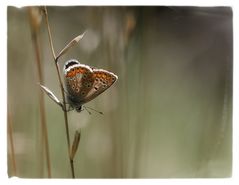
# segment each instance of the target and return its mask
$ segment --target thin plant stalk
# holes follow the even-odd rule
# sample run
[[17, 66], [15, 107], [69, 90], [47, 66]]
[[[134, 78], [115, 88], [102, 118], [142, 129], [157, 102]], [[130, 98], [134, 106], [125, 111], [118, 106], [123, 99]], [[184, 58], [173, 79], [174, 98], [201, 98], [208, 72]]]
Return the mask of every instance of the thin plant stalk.
[[56, 57], [54, 48], [52, 38], [49, 22], [48, 17], [47, 9], [48, 8], [44, 7], [44, 11], [45, 19], [47, 27], [49, 40], [50, 45], [53, 57], [55, 64], [56, 69], [59, 83], [60, 85], [63, 102], [63, 107], [64, 117], [66, 132], [67, 141], [68, 149], [68, 155], [70, 163], [71, 169], [72, 178], [75, 178], [74, 166], [74, 162], [72, 158], [71, 160], [70, 143], [69, 129], [68, 118], [66, 108], [66, 102], [64, 93], [64, 89], [60, 74], [59, 70], [58, 59], [60, 58]]
[[[39, 94], [39, 99], [40, 113], [42, 129], [43, 139], [44, 140], [45, 152], [47, 162], [47, 166], [48, 178], [51, 178], [51, 169], [50, 160], [49, 149], [48, 136], [48, 132], [46, 124], [45, 106], [44, 99], [44, 95], [42, 91], [40, 91]], [[38, 40], [39, 39], [35, 38], [33, 40], [35, 52], [36, 54], [36, 60], [38, 72], [39, 83], [44, 84], [42, 74], [41, 64], [40, 60], [39, 51], [39, 45]]]
[[[50, 156], [49, 152], [48, 133], [46, 121], [45, 107], [44, 98], [44, 93], [41, 91], [39, 91], [39, 100], [40, 114], [42, 133], [45, 150], [46, 159], [47, 165], [47, 172], [48, 178], [51, 178], [51, 171]], [[29, 9], [29, 13], [31, 26], [32, 39], [35, 53], [36, 59], [37, 73], [40, 84], [44, 84], [44, 81], [42, 73], [42, 69], [40, 53], [40, 45], [37, 30], [35, 27], [37, 26], [33, 24], [34, 18], [34, 17], [33, 13], [30, 12], [34, 10], [33, 9]]]
[[8, 125], [7, 125], [8, 127], [7, 132], [8, 130], [8, 135], [10, 143], [10, 148], [11, 152], [10, 150], [11, 155], [9, 156], [11, 156], [12, 168], [13, 169], [12, 172], [13, 170], [12, 176], [16, 176], [17, 174], [16, 160], [15, 155], [14, 143], [13, 138], [13, 129], [11, 117], [9, 110], [8, 111]]

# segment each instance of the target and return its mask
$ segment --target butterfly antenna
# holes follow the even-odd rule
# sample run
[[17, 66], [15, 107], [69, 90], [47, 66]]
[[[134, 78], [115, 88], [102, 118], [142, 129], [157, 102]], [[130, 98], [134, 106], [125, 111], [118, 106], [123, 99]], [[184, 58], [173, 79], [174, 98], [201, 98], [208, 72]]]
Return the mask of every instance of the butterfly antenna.
[[96, 110], [90, 107], [88, 107], [84, 106], [85, 109], [89, 112], [90, 112], [90, 114], [92, 113], [88, 110], [86, 109], [90, 109], [98, 113], [103, 115], [103, 112], [99, 111]]
[[93, 114], [87, 109], [88, 108], [84, 106], [84, 108], [88, 113], [89, 115]]

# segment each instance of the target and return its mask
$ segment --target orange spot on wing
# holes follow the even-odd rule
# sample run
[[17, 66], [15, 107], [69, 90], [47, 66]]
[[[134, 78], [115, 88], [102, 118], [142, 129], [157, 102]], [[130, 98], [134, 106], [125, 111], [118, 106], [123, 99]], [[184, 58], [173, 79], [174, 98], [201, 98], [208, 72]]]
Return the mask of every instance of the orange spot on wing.
[[72, 77], [77, 76], [75, 75], [79, 73], [82, 74], [89, 72], [87, 70], [87, 69], [82, 68], [78, 67], [79, 68], [74, 68], [67, 72], [66, 77]]
[[66, 77], [74, 77], [76, 73], [76, 71], [74, 70], [70, 70], [72, 71], [67, 72]]
[[102, 74], [102, 78], [106, 79], [104, 78], [108, 77], [104, 74]]

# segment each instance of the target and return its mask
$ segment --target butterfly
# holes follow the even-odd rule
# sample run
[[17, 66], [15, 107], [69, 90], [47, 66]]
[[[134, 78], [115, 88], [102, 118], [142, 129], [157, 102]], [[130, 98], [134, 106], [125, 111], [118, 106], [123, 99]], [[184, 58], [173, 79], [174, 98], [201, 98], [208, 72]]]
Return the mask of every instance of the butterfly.
[[94, 68], [84, 64], [82, 64], [78, 61], [74, 59], [72, 59], [67, 61], [64, 65], [63, 69], [65, 85], [67, 93], [67, 99], [70, 106], [78, 112], [82, 112], [82, 105], [90, 101], [95, 98], [106, 90], [114, 83], [115, 83], [118, 78], [118, 76], [113, 73], [106, 70]]

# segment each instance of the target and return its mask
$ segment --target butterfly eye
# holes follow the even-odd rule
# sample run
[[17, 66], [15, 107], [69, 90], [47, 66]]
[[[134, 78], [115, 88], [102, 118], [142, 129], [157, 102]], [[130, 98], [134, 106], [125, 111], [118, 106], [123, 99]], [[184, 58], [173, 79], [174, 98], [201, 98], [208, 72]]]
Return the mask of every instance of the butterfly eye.
[[82, 107], [80, 106], [81, 107], [77, 107], [75, 108], [77, 112], [81, 112], [82, 111]]
[[95, 90], [98, 90], [98, 87], [94, 87]]
[[83, 91], [82, 90], [81, 95], [85, 95], [85, 92]]

